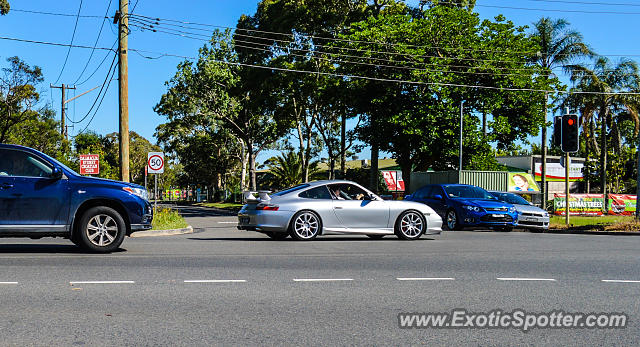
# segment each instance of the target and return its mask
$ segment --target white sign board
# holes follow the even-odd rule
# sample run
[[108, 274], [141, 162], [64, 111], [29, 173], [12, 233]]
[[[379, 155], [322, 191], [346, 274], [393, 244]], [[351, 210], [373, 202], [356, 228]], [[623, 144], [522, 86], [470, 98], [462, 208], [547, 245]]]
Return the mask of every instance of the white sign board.
[[164, 156], [163, 152], [149, 152], [148, 155], [148, 159], [147, 163], [148, 169], [148, 173], [164, 173]]
[[[547, 163], [546, 172], [547, 179], [565, 179], [565, 170], [564, 166], [559, 163]], [[570, 177], [568, 178], [571, 180], [578, 180], [583, 179], [582, 168], [583, 170], [584, 164], [582, 163], [575, 163], [571, 163], [569, 173]], [[535, 168], [535, 173], [536, 177], [541, 177], [541, 163], [536, 163]]]

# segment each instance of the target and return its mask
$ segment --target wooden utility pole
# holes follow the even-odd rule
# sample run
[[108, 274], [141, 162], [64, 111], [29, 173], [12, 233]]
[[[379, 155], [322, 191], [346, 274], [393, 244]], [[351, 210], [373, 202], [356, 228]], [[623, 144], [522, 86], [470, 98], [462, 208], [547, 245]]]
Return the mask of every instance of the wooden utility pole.
[[119, 148], [120, 170], [120, 179], [125, 182], [129, 182], [129, 124], [128, 101], [128, 36], [129, 32], [128, 23], [128, 0], [120, 0], [119, 29], [119, 46], [118, 50], [119, 60]]
[[74, 90], [76, 89], [75, 85], [74, 88], [64, 84], [61, 84], [61, 86], [55, 86], [51, 84], [50, 83], [50, 88], [61, 89], [62, 94], [61, 101], [61, 135], [65, 138], [63, 139], [67, 139], [66, 118], [66, 112], [65, 105], [69, 100], [65, 100], [66, 95], [65, 91], [68, 90]]

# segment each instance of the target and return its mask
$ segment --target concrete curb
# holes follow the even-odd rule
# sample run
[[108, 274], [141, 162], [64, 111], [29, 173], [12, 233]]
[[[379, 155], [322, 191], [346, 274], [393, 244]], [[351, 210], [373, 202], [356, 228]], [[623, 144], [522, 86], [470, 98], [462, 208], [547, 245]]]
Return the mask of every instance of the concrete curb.
[[597, 235], [609, 235], [630, 236], [640, 236], [640, 232], [624, 231], [596, 231], [574, 230], [563, 230], [558, 229], [554, 230], [546, 230], [542, 233], [559, 234], [566, 234]]
[[133, 238], [142, 237], [168, 236], [176, 235], [189, 234], [194, 232], [193, 226], [189, 226], [181, 229], [157, 230], [152, 230], [140, 231], [132, 233], [130, 237], [135, 237]]

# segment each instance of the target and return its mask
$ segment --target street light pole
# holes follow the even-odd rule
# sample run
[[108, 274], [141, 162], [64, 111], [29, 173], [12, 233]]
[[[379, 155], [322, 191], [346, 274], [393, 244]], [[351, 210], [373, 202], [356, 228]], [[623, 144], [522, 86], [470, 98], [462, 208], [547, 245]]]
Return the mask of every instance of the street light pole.
[[462, 157], [463, 149], [463, 106], [466, 100], [462, 100], [460, 106], [460, 129], [459, 150], [459, 170], [461, 173], [462, 169], [463, 163]]

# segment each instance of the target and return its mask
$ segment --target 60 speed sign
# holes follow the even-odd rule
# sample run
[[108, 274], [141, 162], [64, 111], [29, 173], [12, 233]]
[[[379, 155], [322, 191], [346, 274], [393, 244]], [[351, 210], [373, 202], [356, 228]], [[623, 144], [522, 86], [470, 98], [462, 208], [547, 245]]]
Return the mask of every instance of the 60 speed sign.
[[148, 173], [164, 173], [164, 156], [163, 152], [149, 152], [148, 155]]

